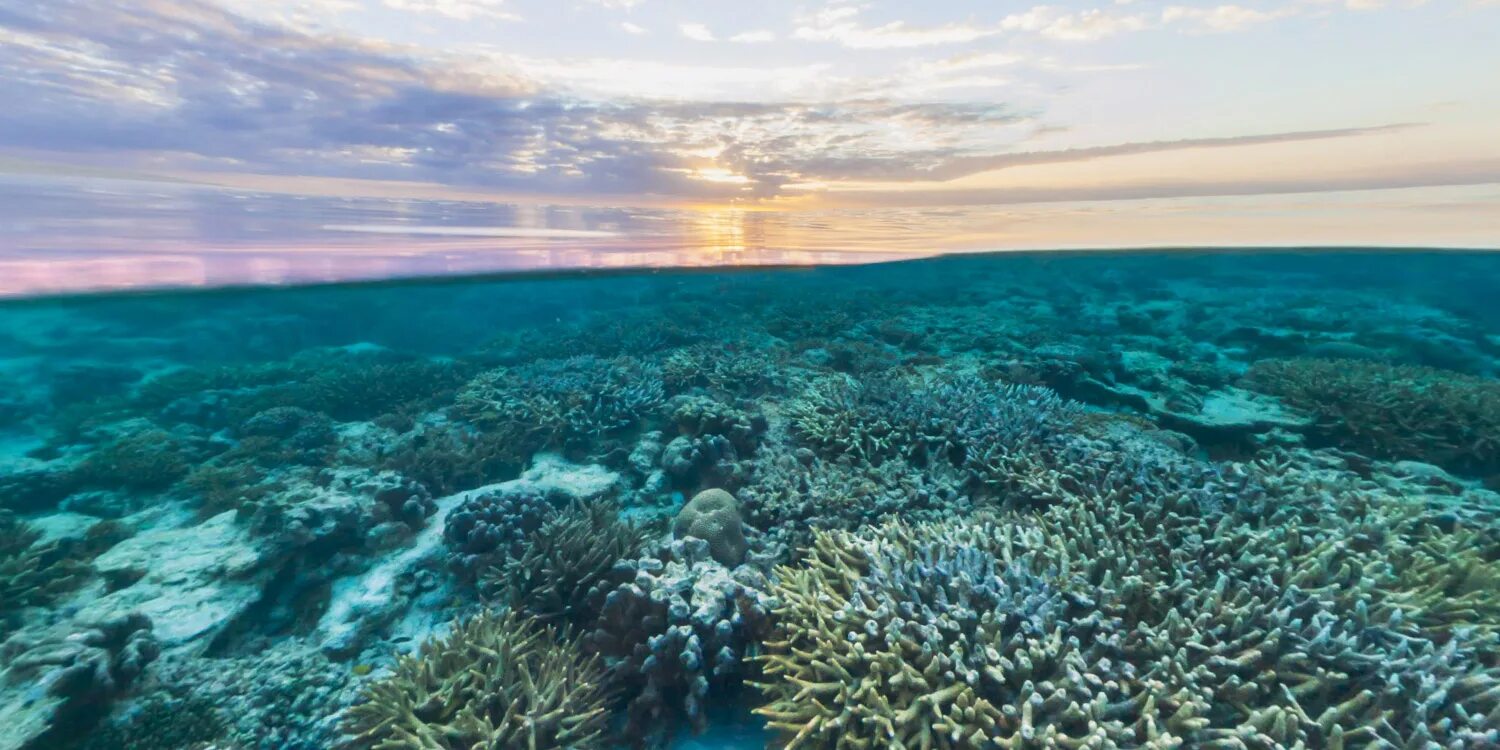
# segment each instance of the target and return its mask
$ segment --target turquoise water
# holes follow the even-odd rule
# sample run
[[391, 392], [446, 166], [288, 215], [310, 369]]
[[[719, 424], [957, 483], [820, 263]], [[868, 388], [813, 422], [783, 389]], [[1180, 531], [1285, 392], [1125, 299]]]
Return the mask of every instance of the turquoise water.
[[0, 748], [1050, 748], [1482, 748], [1500, 743], [1500, 254], [1312, 251], [977, 255], [837, 268], [596, 273], [9, 300], [0, 317]]

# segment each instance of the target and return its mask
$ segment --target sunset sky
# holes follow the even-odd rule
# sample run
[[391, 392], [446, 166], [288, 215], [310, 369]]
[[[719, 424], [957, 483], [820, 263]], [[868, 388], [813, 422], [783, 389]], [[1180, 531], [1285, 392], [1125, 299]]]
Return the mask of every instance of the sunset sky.
[[[0, 170], [70, 170], [200, 182], [277, 192], [760, 210], [895, 209], [1052, 204], [1089, 205], [1099, 236], [1132, 241], [1128, 205], [1172, 205], [1191, 242], [1212, 238], [1215, 216], [1227, 212], [1225, 231], [1255, 223], [1292, 242], [1322, 206], [1330, 211], [1309, 242], [1347, 222], [1356, 241], [1361, 220], [1400, 224], [1391, 236], [1419, 238], [1432, 227], [1459, 228], [1471, 244], [1500, 243], [1500, 5], [1496, 0], [1287, 0], [1218, 4], [1121, 0], [1086, 3], [933, 2], [570, 0], [0, 0]], [[1028, 233], [1027, 241], [1048, 242], [1044, 229]]]

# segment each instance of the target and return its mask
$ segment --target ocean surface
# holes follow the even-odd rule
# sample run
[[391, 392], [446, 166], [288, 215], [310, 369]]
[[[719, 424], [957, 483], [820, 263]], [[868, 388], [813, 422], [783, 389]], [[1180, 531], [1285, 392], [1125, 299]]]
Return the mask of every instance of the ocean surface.
[[[524, 217], [511, 208], [423, 202], [392, 235], [388, 206], [326, 200], [300, 214], [294, 199], [195, 191], [94, 195], [93, 223], [52, 225], [46, 200], [80, 200], [75, 182], [64, 193], [12, 190], [7, 232], [32, 239], [5, 254], [0, 309], [0, 750], [731, 748], [1143, 749], [1500, 748], [1500, 254], [1456, 251], [1288, 250], [1013, 253], [906, 259], [920, 245], [854, 252], [840, 242], [776, 255], [777, 219], [737, 218], [709, 253], [681, 217], [609, 210]], [[149, 284], [198, 289], [79, 294]]]

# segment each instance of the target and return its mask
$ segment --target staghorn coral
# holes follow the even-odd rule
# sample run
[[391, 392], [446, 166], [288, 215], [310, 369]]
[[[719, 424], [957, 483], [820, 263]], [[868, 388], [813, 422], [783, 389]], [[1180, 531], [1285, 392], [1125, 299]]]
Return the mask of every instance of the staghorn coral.
[[738, 504], [733, 495], [721, 489], [709, 489], [699, 493], [686, 503], [675, 518], [673, 524], [673, 534], [678, 538], [690, 536], [708, 541], [711, 556], [722, 564], [732, 567], [743, 562], [748, 548], [745, 538]]
[[477, 431], [460, 424], [446, 423], [441, 425], [425, 426], [413, 431], [377, 458], [377, 466], [409, 476], [442, 495], [468, 490], [516, 473], [527, 459], [521, 447], [501, 433]]
[[231, 401], [231, 413], [247, 418], [269, 409], [292, 407], [325, 414], [338, 421], [363, 421], [382, 415], [420, 407], [451, 395], [472, 373], [466, 365], [450, 361], [403, 357], [384, 350], [312, 350], [294, 357], [289, 363], [291, 377], [238, 394]]
[[1456, 471], [1484, 474], [1500, 473], [1500, 381], [1415, 365], [1395, 365], [1363, 360], [1331, 359], [1260, 360], [1251, 367], [1245, 379], [1248, 386], [1279, 396], [1294, 406], [1311, 412], [1318, 418], [1313, 430], [1326, 441], [1376, 458], [1417, 459]]
[[846, 455], [876, 464], [902, 454], [907, 443], [882, 411], [884, 393], [848, 376], [832, 376], [813, 381], [802, 393], [784, 405], [784, 412], [797, 439], [828, 458]]
[[586, 449], [599, 440], [637, 425], [661, 405], [664, 397], [661, 375], [655, 367], [630, 357], [606, 360], [580, 356], [564, 360], [543, 360], [520, 367], [492, 369], [476, 376], [461, 388], [456, 401], [458, 412], [487, 431], [504, 435], [522, 456], [544, 448]]
[[[757, 683], [771, 701], [756, 711], [789, 736], [787, 747], [1116, 747], [1134, 721], [1131, 709], [1140, 691], [1129, 666], [1117, 660], [1124, 623], [1109, 615], [1054, 563], [1043, 562], [1035, 549], [1006, 560], [981, 544], [950, 544], [928, 529], [915, 536], [898, 524], [863, 538], [839, 531], [818, 536], [807, 566], [783, 569], [773, 590], [782, 602], [764, 666], [768, 681]], [[996, 541], [1001, 551], [1021, 552]]]
[[927, 381], [914, 376], [878, 377], [860, 381], [845, 376], [816, 380], [803, 395], [787, 404], [785, 410], [795, 438], [827, 457], [845, 456], [877, 465], [886, 460], [903, 459], [924, 468], [946, 463], [967, 467], [981, 475], [1006, 473], [1005, 464], [1051, 437], [1066, 433], [1079, 408], [1046, 388], [990, 382], [970, 374]]
[[[1159, 464], [1142, 457], [1104, 454], [1074, 474], [1067, 490], [1039, 512], [1006, 514], [990, 520], [819, 533], [804, 565], [778, 569], [778, 630], [766, 644], [763, 716], [789, 735], [788, 747], [1315, 747], [1472, 747], [1500, 741], [1500, 672], [1493, 665], [1494, 634], [1450, 622], [1423, 629], [1418, 611], [1402, 606], [1401, 581], [1429, 579], [1429, 569], [1375, 544], [1369, 550], [1381, 558], [1355, 570], [1391, 572], [1353, 585], [1362, 601], [1339, 600], [1350, 587], [1341, 567], [1301, 554], [1293, 540], [1350, 537], [1364, 510], [1325, 504], [1328, 495], [1299, 486], [1266, 487], [1253, 467], [1246, 477], [1205, 476], [1175, 483], [1141, 470]], [[1272, 501], [1316, 506], [1264, 513]], [[1468, 616], [1476, 598], [1458, 600], [1457, 619]]]
[[661, 366], [662, 376], [668, 387], [678, 392], [693, 388], [707, 388], [718, 393], [730, 393], [743, 396], [764, 393], [778, 387], [782, 379], [776, 367], [776, 352], [767, 344], [763, 345], [747, 342], [700, 344], [674, 349], [663, 358]]
[[813, 529], [852, 529], [895, 516], [915, 521], [965, 514], [973, 509], [973, 500], [965, 489], [963, 477], [951, 467], [939, 466], [923, 471], [904, 460], [890, 460], [876, 466], [860, 463], [830, 461], [818, 457], [806, 448], [792, 449], [782, 444], [774, 444], [761, 451], [755, 460], [749, 481], [736, 492], [747, 522], [795, 549], [808, 545]]
[[526, 750], [602, 748], [608, 727], [607, 706], [612, 696], [597, 658], [584, 656], [573, 642], [563, 640], [550, 628], [540, 627], [511, 611], [500, 615], [485, 613], [454, 625], [448, 636], [425, 641], [415, 655], [399, 657], [393, 674], [367, 685], [359, 702], [345, 712], [342, 725], [351, 746], [387, 750], [429, 748], [445, 750]]
[[480, 588], [490, 596], [541, 619], [588, 622], [603, 603], [590, 593], [609, 577], [615, 564], [622, 559], [632, 559], [639, 554], [648, 534], [642, 527], [620, 520], [618, 507], [611, 502], [599, 501], [590, 503], [575, 502], [556, 516], [545, 521], [528, 539], [519, 555], [507, 558], [481, 575]]

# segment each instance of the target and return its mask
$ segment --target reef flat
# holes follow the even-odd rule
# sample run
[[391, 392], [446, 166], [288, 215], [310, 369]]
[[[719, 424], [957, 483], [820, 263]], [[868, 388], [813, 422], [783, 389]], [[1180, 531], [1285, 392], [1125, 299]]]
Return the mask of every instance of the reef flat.
[[972, 256], [840, 269], [521, 278], [36, 300], [0, 308], [0, 750], [702, 748], [1202, 749], [1500, 748], [1500, 278], [1500, 256], [1463, 253], [1180, 253]]

